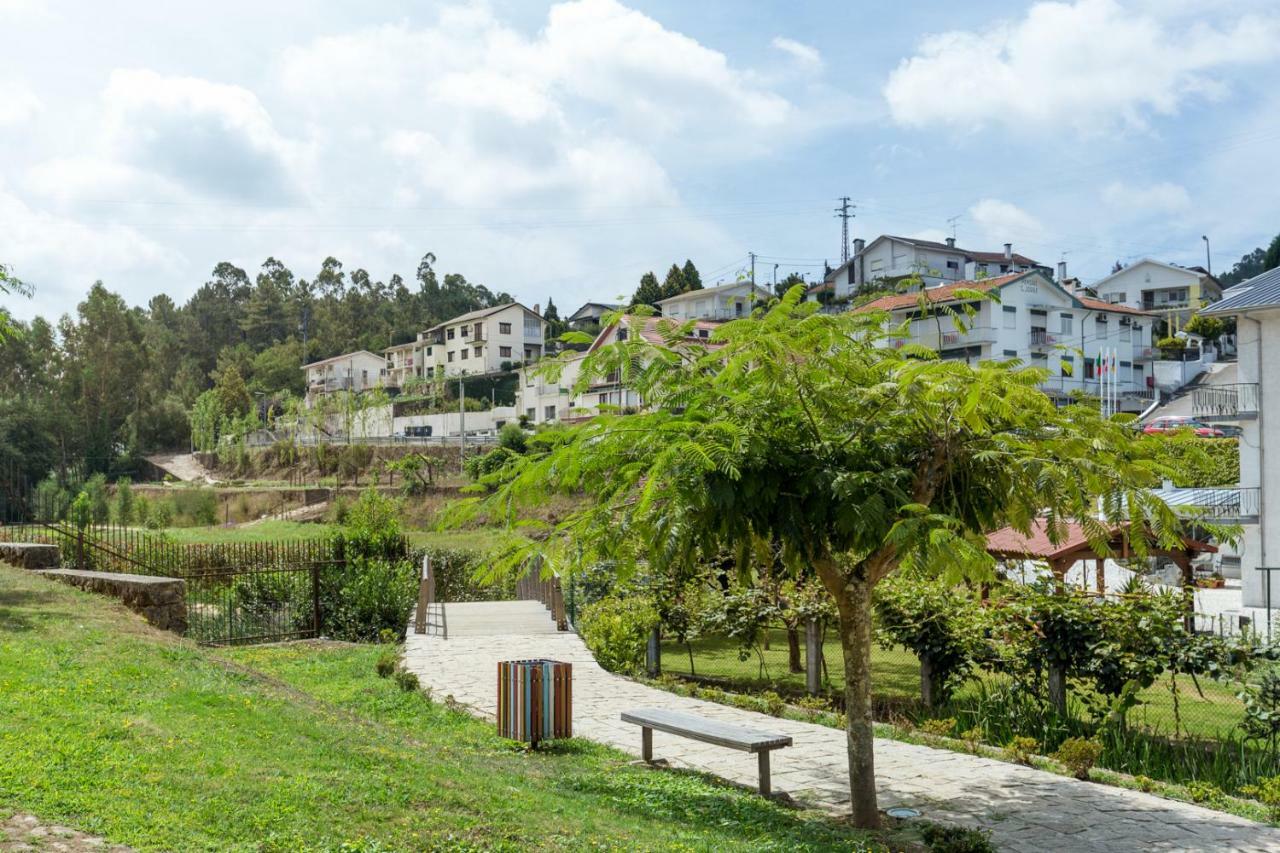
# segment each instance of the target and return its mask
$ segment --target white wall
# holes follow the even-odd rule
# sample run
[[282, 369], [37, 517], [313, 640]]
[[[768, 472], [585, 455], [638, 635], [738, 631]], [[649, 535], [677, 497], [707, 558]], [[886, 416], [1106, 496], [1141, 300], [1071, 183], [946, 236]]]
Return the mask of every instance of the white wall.
[[[1259, 413], [1257, 419], [1245, 419], [1240, 422], [1244, 432], [1240, 442], [1240, 483], [1242, 487], [1261, 486], [1260, 524], [1246, 526], [1241, 559], [1244, 606], [1265, 607], [1265, 576], [1258, 568], [1280, 565], [1280, 493], [1280, 371], [1274, 368], [1280, 361], [1280, 310], [1273, 309], [1237, 318], [1239, 355], [1237, 379], [1242, 383], [1259, 383]], [[1280, 572], [1272, 573], [1272, 607], [1280, 607]]]

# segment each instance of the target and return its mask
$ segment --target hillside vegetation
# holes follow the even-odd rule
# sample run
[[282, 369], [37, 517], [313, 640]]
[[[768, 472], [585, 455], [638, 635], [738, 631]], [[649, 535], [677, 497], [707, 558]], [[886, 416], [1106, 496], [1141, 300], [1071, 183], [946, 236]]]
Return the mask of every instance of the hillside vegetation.
[[0, 565], [0, 812], [24, 811], [145, 850], [276, 850], [561, 849], [819, 850], [865, 849], [869, 838], [830, 822], [694, 776], [632, 767], [626, 755], [577, 740], [531, 755], [496, 737], [491, 726], [374, 675], [374, 662], [387, 647], [313, 643], [219, 651], [204, 649], [151, 629], [113, 603]]

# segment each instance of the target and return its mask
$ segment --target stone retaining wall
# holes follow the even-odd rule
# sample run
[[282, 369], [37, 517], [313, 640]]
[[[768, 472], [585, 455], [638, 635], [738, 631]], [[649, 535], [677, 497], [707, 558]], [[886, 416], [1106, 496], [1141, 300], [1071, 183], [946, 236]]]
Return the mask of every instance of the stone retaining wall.
[[48, 544], [0, 542], [0, 560], [20, 568], [33, 569], [55, 569], [61, 565], [59, 546]]
[[65, 569], [41, 570], [41, 574], [84, 589], [119, 599], [130, 609], [140, 614], [155, 627], [183, 634], [187, 627], [187, 610], [185, 596], [185, 581], [176, 578]]

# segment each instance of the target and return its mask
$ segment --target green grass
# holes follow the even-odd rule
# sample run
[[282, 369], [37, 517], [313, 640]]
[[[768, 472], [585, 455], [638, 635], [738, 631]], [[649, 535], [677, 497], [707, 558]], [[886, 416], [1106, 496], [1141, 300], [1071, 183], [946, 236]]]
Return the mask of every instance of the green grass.
[[813, 813], [796, 811], [694, 775], [635, 768], [621, 752], [577, 740], [531, 755], [496, 737], [492, 727], [373, 675], [373, 662], [386, 647], [312, 644], [211, 651], [154, 631], [106, 600], [0, 565], [0, 810], [23, 810], [145, 850], [330, 850], [349, 842], [364, 850], [475, 849], [856, 850], [875, 840]]
[[165, 534], [179, 543], [202, 544], [256, 543], [280, 540], [315, 539], [326, 535], [333, 529], [324, 524], [278, 520], [267, 520], [256, 523], [224, 527], [220, 525], [193, 527], [174, 527], [163, 529]]
[[[693, 672], [700, 676], [726, 680], [731, 685], [745, 689], [777, 689], [796, 696], [805, 690], [805, 673], [789, 673], [786, 633], [781, 627], [770, 631], [770, 649], [763, 652], [764, 669], [757, 653], [740, 660], [738, 645], [730, 639], [707, 637], [694, 642]], [[1178, 733], [1214, 738], [1237, 726], [1244, 716], [1243, 705], [1235, 694], [1237, 687], [1202, 678], [1198, 681], [1203, 697], [1188, 677], [1178, 679]], [[915, 656], [903, 648], [883, 649], [877, 645], [872, 648], [872, 680], [875, 696], [884, 703], [896, 705], [919, 698], [919, 663]], [[1129, 724], [1165, 734], [1175, 733], [1175, 714], [1172, 694], [1166, 677], [1138, 695], [1143, 703], [1130, 712]], [[662, 661], [664, 671], [676, 674], [690, 673], [689, 652], [679, 643], [663, 642]], [[827, 689], [838, 691], [844, 661], [839, 643], [829, 630], [824, 653], [832, 682]], [[954, 696], [957, 704], [976, 697], [977, 681], [970, 681]], [[981, 675], [993, 684], [998, 677]]]

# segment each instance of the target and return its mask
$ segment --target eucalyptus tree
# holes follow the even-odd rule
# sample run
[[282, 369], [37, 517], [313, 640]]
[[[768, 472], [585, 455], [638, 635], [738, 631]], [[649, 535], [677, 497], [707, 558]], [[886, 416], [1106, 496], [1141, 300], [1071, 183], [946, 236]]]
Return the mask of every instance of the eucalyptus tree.
[[519, 457], [493, 480], [469, 510], [528, 524], [526, 516], [551, 490], [581, 495], [577, 508], [496, 565], [512, 569], [540, 552], [547, 567], [609, 562], [621, 571], [675, 572], [728, 551], [742, 567], [767, 549], [778, 547], [782, 564], [797, 577], [815, 571], [836, 609], [843, 654], [847, 745], [853, 822], [860, 826], [877, 825], [871, 696], [872, 594], [878, 584], [900, 568], [953, 579], [994, 575], [983, 533], [1008, 524], [1027, 532], [1037, 518], [1078, 521], [1102, 552], [1113, 524], [1138, 521], [1130, 548], [1141, 556], [1153, 540], [1176, 545], [1181, 523], [1149, 490], [1164, 472], [1146, 438], [1084, 406], [1058, 407], [1036, 387], [1046, 372], [1012, 363], [946, 361], [922, 346], [889, 346], [889, 317], [881, 312], [819, 314], [797, 287], [756, 316], [722, 325], [706, 342], [690, 337], [692, 326], [658, 320], [659, 342], [638, 334], [597, 350], [581, 362], [580, 387], [614, 373], [647, 404], [640, 414], [601, 416], [570, 431], [544, 454]]
[[[11, 274], [8, 267], [0, 263], [0, 295], [16, 294], [30, 297], [32, 289], [21, 280]], [[0, 341], [13, 334], [14, 330], [8, 311], [0, 305]]]

